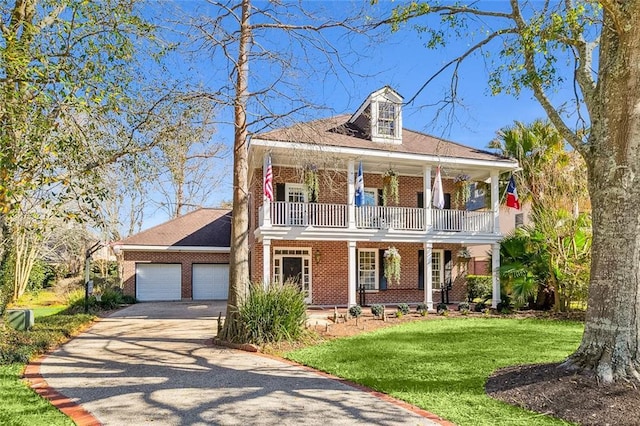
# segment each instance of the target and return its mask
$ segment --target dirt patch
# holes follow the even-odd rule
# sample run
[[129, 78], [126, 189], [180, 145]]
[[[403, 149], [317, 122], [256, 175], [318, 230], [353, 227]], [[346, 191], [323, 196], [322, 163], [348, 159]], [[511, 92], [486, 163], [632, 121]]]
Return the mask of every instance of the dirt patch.
[[537, 412], [547, 414], [586, 426], [625, 425], [640, 425], [640, 392], [634, 383], [619, 383], [607, 386], [600, 386], [594, 376], [577, 373], [560, 367], [558, 363], [508, 367], [497, 371], [490, 377], [486, 385], [486, 391], [493, 398]]

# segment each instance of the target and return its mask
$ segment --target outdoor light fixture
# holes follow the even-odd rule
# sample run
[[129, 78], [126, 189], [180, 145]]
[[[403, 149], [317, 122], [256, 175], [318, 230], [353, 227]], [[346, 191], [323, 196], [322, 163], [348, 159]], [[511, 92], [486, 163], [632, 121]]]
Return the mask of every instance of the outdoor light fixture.
[[314, 258], [316, 263], [320, 263], [321, 255], [321, 253], [319, 249], [315, 249], [314, 254]]

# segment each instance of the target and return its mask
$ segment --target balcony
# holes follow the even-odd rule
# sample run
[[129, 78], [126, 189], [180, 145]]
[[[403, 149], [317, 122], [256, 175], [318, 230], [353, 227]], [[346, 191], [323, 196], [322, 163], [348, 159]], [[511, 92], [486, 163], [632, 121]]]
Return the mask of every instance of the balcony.
[[[479, 233], [494, 233], [494, 217], [492, 211], [479, 211], [445, 210], [431, 209], [431, 227], [426, 227], [428, 209], [407, 207], [373, 206], [355, 207], [355, 228], [360, 229], [414, 231], [433, 231]], [[329, 228], [349, 228], [348, 206], [344, 204], [333, 204], [290, 202], [272, 202], [271, 207], [271, 225], [275, 227], [306, 227]], [[260, 213], [260, 223], [264, 224], [264, 213], [261, 206]]]

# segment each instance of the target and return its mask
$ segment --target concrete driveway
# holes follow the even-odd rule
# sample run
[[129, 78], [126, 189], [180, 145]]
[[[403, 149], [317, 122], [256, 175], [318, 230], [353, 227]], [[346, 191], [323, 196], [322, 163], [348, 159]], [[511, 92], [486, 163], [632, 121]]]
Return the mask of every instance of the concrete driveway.
[[104, 424], [117, 425], [157, 424], [168, 425], [196, 424], [249, 425], [265, 424], [292, 425], [331, 425], [335, 424], [390, 425], [437, 425], [419, 414], [360, 390], [303, 368], [262, 356], [229, 349], [207, 346], [206, 341], [215, 335], [217, 314], [226, 310], [223, 302], [173, 303], [142, 303], [126, 308], [103, 320], [44, 359], [39, 371], [51, 387], [82, 406]]

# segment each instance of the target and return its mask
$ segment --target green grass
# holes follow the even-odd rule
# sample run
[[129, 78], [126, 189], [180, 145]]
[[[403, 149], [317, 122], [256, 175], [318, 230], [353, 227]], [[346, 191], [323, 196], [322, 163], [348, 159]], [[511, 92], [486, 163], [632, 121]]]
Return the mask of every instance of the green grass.
[[74, 423], [47, 401], [31, 390], [21, 379], [22, 372], [28, 360], [65, 341], [70, 337], [76, 334], [94, 320], [93, 316], [84, 314], [72, 315], [52, 314], [55, 309], [60, 310], [66, 307], [35, 308], [34, 313], [36, 318], [34, 327], [29, 331], [23, 332], [0, 326], [0, 402], [0, 425], [70, 425]]
[[503, 366], [560, 361], [577, 348], [583, 331], [582, 323], [526, 319], [459, 318], [454, 319], [413, 322], [348, 338], [335, 340], [288, 353], [288, 358], [383, 392], [432, 412], [459, 425], [559, 425], [565, 422], [505, 404], [490, 398], [484, 393], [484, 384], [493, 371]]
[[21, 373], [25, 364], [11, 364], [9, 365], [0, 365], [0, 402], [0, 424], [5, 425], [74, 425], [72, 421], [54, 407], [47, 401], [31, 390], [20, 378]]

